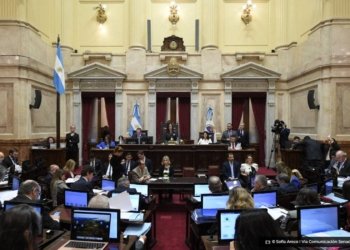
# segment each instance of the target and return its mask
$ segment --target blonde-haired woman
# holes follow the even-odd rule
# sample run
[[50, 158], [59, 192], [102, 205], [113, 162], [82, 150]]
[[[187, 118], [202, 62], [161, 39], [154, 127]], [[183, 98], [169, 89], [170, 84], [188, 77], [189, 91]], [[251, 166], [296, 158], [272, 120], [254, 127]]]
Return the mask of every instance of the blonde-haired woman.
[[174, 175], [174, 170], [172, 166], [171, 167], [171, 162], [169, 156], [165, 155], [166, 156], [163, 156], [160, 169], [159, 168], [159, 173], [160, 177], [173, 177]]
[[76, 162], [74, 160], [70, 159], [68, 159], [64, 167], [63, 168], [64, 174], [66, 179], [70, 178], [74, 178], [74, 171], [76, 164]]
[[241, 164], [240, 173], [240, 178], [242, 186], [249, 189], [250, 191], [253, 187], [254, 183], [254, 179], [256, 174], [258, 170], [258, 164], [257, 164], [253, 162], [253, 158], [251, 155], [247, 155], [245, 162], [246, 163]]
[[235, 187], [230, 193], [229, 198], [227, 202], [227, 209], [250, 209], [254, 208], [254, 202], [252, 197], [250, 193], [245, 189], [241, 187]]

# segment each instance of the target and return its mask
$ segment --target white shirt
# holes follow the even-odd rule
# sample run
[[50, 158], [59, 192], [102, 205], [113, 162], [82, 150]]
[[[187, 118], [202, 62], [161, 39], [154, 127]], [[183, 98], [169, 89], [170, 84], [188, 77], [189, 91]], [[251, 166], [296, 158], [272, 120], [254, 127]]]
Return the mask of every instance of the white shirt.
[[113, 173], [113, 169], [111, 165], [109, 164], [107, 169], [106, 174], [108, 177], [112, 177]]
[[242, 150], [242, 148], [241, 143], [237, 142], [233, 143], [235, 144], [230, 143], [228, 149], [231, 150]]
[[210, 138], [208, 139], [201, 138], [198, 142], [198, 145], [207, 145], [213, 142], [211, 140]]
[[257, 170], [258, 172], [258, 164], [254, 163], [253, 163], [250, 165], [246, 163], [245, 163], [241, 164], [241, 166], [240, 171], [245, 173], [246, 174], [250, 174], [248, 173], [252, 172], [252, 168], [254, 168], [256, 172]]

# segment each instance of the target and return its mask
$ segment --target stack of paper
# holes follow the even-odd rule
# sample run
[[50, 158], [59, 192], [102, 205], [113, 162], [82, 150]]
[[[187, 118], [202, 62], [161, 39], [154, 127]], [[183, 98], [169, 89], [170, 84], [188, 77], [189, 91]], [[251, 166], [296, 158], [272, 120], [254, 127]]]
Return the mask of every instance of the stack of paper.
[[151, 223], [145, 223], [141, 225], [129, 225], [124, 232], [124, 235], [127, 236], [132, 235], [139, 236], [147, 234], [147, 233], [151, 228]]

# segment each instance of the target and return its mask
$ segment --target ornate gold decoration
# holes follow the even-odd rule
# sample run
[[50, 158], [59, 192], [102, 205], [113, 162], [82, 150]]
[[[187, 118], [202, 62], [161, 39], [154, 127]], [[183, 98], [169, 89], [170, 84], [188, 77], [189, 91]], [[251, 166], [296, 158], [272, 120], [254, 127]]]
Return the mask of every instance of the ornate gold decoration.
[[169, 61], [167, 68], [167, 71], [170, 76], [177, 76], [180, 72], [180, 66], [175, 57], [172, 57]]
[[108, 17], [107, 16], [105, 10], [106, 12], [106, 6], [105, 6], [100, 3], [97, 7], [94, 8], [97, 10], [97, 14], [96, 18], [97, 22], [99, 22], [101, 24], [105, 23]]
[[247, 0], [247, 2], [243, 7], [243, 12], [241, 16], [241, 19], [246, 25], [252, 21], [252, 9], [256, 7], [252, 2], [252, 0]]
[[172, 25], [176, 25], [176, 24], [179, 20], [178, 10], [177, 7], [178, 7], [175, 1], [172, 1], [170, 5], [170, 14], [168, 18], [169, 20], [172, 24]]

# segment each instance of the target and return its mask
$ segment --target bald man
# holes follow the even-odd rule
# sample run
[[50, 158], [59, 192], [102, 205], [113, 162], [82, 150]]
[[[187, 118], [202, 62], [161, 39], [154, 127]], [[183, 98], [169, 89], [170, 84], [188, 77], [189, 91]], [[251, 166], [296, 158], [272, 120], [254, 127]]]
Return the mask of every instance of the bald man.
[[222, 191], [222, 183], [219, 177], [215, 176], [211, 176], [208, 181], [209, 189], [211, 192], [212, 193], [221, 193]]

